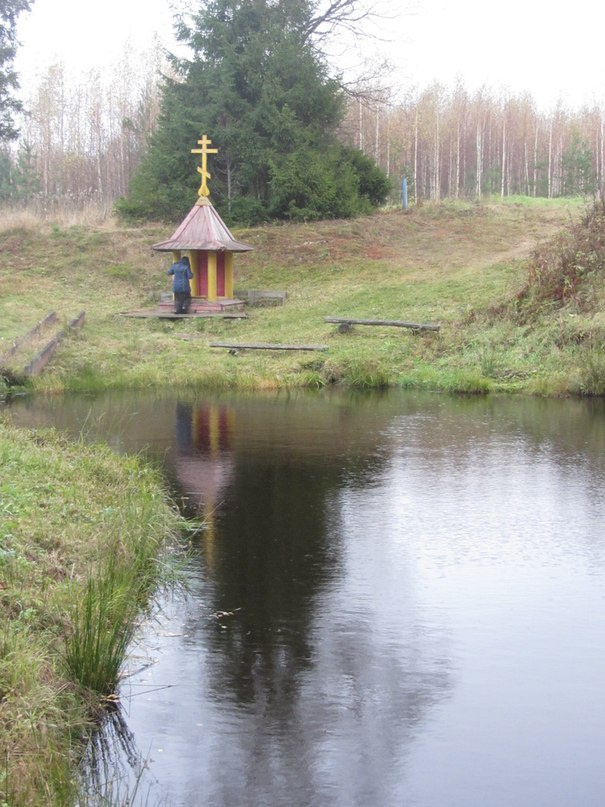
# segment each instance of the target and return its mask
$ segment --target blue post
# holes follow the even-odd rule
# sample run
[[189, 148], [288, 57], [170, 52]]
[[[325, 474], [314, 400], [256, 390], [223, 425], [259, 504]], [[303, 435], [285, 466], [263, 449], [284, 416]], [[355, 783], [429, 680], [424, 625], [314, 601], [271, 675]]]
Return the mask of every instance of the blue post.
[[407, 180], [404, 176], [402, 179], [402, 205], [403, 209], [407, 209], [408, 205], [407, 181]]

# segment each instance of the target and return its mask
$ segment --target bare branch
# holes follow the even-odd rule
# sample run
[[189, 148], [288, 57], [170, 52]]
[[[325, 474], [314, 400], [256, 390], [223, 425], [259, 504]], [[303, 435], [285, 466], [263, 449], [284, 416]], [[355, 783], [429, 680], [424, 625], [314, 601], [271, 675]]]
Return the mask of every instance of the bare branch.
[[373, 62], [363, 62], [363, 78], [356, 77], [348, 81], [341, 80], [340, 85], [345, 95], [354, 100], [359, 101], [370, 107], [380, 106], [390, 101], [393, 93], [393, 88], [389, 82], [385, 82], [385, 76], [392, 77], [393, 73], [392, 67], [387, 59]]
[[318, 35], [322, 38], [332, 32], [338, 27], [345, 27], [350, 30], [352, 26], [356, 26], [360, 22], [368, 17], [371, 13], [369, 9], [362, 6], [358, 0], [332, 0], [324, 10], [312, 17], [307, 26], [307, 36]]
[[385, 9], [380, 9], [381, 4], [373, 3], [368, 0], [328, 0], [327, 4], [318, 0], [314, 5], [314, 12], [308, 22], [303, 33], [307, 39], [312, 38], [316, 41], [322, 41], [337, 32], [347, 31], [356, 37], [363, 36], [372, 36], [372, 32], [368, 30], [367, 22], [387, 18], [389, 15]]

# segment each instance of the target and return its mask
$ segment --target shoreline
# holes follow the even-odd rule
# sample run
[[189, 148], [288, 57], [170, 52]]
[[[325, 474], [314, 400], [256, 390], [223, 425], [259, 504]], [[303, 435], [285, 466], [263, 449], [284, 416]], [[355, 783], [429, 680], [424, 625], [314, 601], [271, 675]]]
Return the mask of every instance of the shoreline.
[[[2, 618], [0, 666], [0, 721], [3, 731], [0, 802], [39, 805], [65, 803], [77, 793], [74, 770], [83, 741], [115, 685], [105, 666], [111, 651], [118, 676], [125, 644], [103, 647], [110, 631], [126, 640], [148, 598], [165, 574], [158, 561], [165, 548], [176, 540], [182, 520], [170, 502], [159, 473], [138, 458], [117, 456], [106, 446], [73, 441], [51, 429], [28, 429], [13, 427], [0, 419], [0, 455], [3, 465], [0, 562], [0, 614]], [[80, 659], [102, 675], [96, 685], [74, 661]], [[89, 637], [102, 652], [93, 657]]]

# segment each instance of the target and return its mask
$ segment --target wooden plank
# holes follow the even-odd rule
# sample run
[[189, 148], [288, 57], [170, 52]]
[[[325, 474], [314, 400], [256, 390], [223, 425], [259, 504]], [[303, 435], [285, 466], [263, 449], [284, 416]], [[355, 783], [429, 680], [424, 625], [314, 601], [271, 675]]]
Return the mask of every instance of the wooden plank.
[[37, 353], [31, 361], [24, 369], [24, 375], [27, 377], [33, 377], [41, 372], [53, 356], [61, 340], [60, 338], [60, 334], [57, 334]]
[[188, 314], [177, 314], [169, 312], [145, 311], [129, 311], [125, 312], [120, 312], [120, 315], [131, 318], [151, 318], [173, 320], [192, 318], [193, 319], [205, 318], [230, 319], [248, 319], [247, 314], [243, 313], [200, 312]]
[[54, 323], [58, 319], [56, 312], [51, 311], [25, 334], [14, 341], [12, 347], [1, 357], [0, 361], [4, 361], [14, 355], [19, 349], [23, 345], [32, 339], [42, 331], [42, 329]]
[[246, 319], [248, 318], [246, 314], [242, 312], [241, 313], [233, 312], [228, 313], [224, 312], [196, 312], [184, 314], [180, 314], [165, 312], [155, 314], [156, 318], [174, 320], [178, 319], [197, 318], [237, 319]]
[[85, 311], [81, 311], [79, 315], [68, 324], [67, 328], [59, 332], [37, 353], [29, 364], [24, 369], [24, 375], [28, 377], [34, 376], [40, 373], [48, 363], [54, 354], [58, 346], [69, 331], [79, 329], [83, 326], [85, 319]]
[[80, 312], [78, 316], [71, 321], [68, 325], [68, 330], [73, 330], [80, 329], [84, 325], [86, 314], [84, 310]]
[[281, 350], [304, 351], [323, 351], [328, 349], [328, 345], [290, 345], [266, 343], [242, 343], [220, 342], [214, 342], [209, 345], [212, 347], [225, 348], [235, 350]]
[[415, 330], [423, 330], [440, 331], [440, 325], [428, 323], [418, 323], [395, 320], [364, 319], [348, 317], [324, 317], [324, 321], [330, 323], [349, 325], [389, 326], [396, 327], [407, 328]]

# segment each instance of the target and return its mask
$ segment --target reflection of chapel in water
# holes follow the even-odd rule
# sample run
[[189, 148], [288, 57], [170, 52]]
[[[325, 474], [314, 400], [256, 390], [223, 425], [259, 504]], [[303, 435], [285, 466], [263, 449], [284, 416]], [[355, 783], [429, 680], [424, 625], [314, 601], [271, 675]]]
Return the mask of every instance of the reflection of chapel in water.
[[203, 540], [209, 565], [213, 565], [215, 533], [215, 512], [220, 503], [221, 492], [230, 482], [234, 469], [234, 461], [231, 453], [233, 434], [234, 413], [232, 408], [225, 404], [211, 403], [195, 406], [191, 404], [178, 402], [176, 406], [176, 438], [177, 454], [175, 462], [176, 475], [181, 486], [187, 509], [204, 520]]

